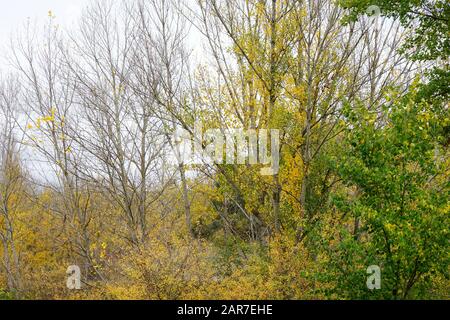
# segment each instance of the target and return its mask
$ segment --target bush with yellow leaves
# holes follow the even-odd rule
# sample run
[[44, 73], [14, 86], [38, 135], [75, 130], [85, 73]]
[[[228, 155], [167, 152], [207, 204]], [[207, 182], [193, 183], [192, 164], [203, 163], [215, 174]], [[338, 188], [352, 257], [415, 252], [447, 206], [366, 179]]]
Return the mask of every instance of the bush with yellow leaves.
[[[105, 294], [111, 299], [190, 299], [197, 295], [208, 282], [212, 281], [213, 275], [209, 263], [209, 257], [210, 249], [206, 243], [201, 240], [194, 239], [185, 233], [178, 234], [172, 230], [182, 230], [184, 227], [177, 228], [172, 224], [170, 229], [166, 222], [156, 225], [150, 234], [147, 242], [138, 247], [130, 248], [129, 253], [119, 259], [118, 263], [121, 276], [111, 279], [106, 288]], [[181, 224], [183, 221], [171, 221], [176, 224]]]

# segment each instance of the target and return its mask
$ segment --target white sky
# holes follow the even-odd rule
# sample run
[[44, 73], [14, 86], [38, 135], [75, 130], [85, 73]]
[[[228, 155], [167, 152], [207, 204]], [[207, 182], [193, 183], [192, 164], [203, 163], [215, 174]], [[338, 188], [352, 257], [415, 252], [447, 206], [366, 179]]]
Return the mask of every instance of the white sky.
[[63, 27], [68, 27], [78, 18], [82, 10], [90, 0], [0, 0], [0, 70], [4, 68], [4, 57], [6, 49], [9, 43], [11, 34], [21, 29], [28, 19], [32, 21], [41, 22], [48, 18], [48, 13], [50, 9], [56, 18], [56, 22]]
[[[91, 0], [0, 0], [0, 76], [7, 73], [11, 70], [6, 58], [10, 41], [11, 35], [23, 29], [28, 20], [34, 24], [38, 27], [42, 27], [48, 18], [49, 11], [52, 11], [52, 15], [55, 16], [55, 22], [59, 24], [62, 28], [68, 28], [77, 21], [83, 9]], [[39, 159], [38, 155], [34, 153], [24, 152], [25, 162], [30, 166], [31, 173], [39, 180], [48, 179], [53, 182], [55, 178], [50, 174], [46, 174], [44, 178], [41, 173], [51, 172], [49, 166], [43, 162], [33, 160]]]
[[[37, 27], [42, 27], [48, 18], [49, 11], [51, 11], [56, 20], [54, 21], [63, 28], [70, 28], [73, 24], [77, 22], [83, 10], [93, 0], [0, 0], [0, 73], [9, 71], [9, 67], [5, 58], [8, 53], [8, 48], [10, 44], [10, 39], [12, 35], [23, 29], [29, 18]], [[202, 50], [202, 42], [200, 38], [200, 34], [194, 28], [190, 28], [189, 43], [191, 48], [195, 48], [195, 55], [203, 56], [204, 52]]]
[[[10, 42], [12, 36], [23, 31], [28, 21], [34, 26], [42, 29], [49, 19], [49, 11], [51, 11], [55, 23], [59, 25], [62, 29], [70, 29], [78, 22], [84, 8], [90, 3], [96, 0], [0, 0], [0, 77], [14, 71], [8, 62]], [[27, 148], [23, 153], [25, 163], [29, 166], [29, 170], [34, 177], [41, 181], [47, 180], [51, 182], [56, 181], [51, 169], [44, 159], [40, 159], [40, 155]], [[190, 47], [196, 48], [198, 52], [202, 45], [199, 35], [195, 28], [191, 28], [189, 35], [189, 43]]]

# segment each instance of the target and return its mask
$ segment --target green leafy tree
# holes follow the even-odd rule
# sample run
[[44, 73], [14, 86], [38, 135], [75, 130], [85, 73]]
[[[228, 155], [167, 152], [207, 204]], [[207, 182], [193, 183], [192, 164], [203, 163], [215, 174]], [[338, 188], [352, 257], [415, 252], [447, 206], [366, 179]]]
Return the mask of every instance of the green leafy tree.
[[378, 6], [382, 15], [391, 17], [400, 20], [405, 27], [416, 29], [411, 35], [409, 40], [405, 45], [404, 49], [414, 49], [412, 57], [417, 60], [435, 60], [439, 58], [445, 59], [449, 56], [450, 50], [450, 39], [449, 35], [450, 27], [450, 5], [448, 1], [444, 0], [379, 0], [375, 1], [369, 0], [340, 0], [341, 5], [346, 8], [350, 9], [349, 19], [355, 19], [359, 14], [370, 13], [369, 7], [374, 5]]
[[[354, 225], [344, 224], [339, 234], [341, 239], [332, 264], [338, 271], [337, 288], [350, 298], [423, 298], [431, 279], [436, 273], [448, 279], [449, 245], [449, 207], [448, 154], [445, 131], [450, 121], [447, 109], [429, 103], [425, 100], [417, 101], [421, 86], [413, 86], [410, 93], [394, 101], [379, 113], [370, 113], [364, 108], [346, 108], [346, 114], [349, 124], [344, 151], [340, 158], [332, 158], [332, 165], [346, 187], [333, 195], [333, 203], [350, 218], [343, 221], [356, 221]], [[369, 265], [379, 265], [382, 270], [382, 290], [371, 292], [366, 288], [365, 271]]]

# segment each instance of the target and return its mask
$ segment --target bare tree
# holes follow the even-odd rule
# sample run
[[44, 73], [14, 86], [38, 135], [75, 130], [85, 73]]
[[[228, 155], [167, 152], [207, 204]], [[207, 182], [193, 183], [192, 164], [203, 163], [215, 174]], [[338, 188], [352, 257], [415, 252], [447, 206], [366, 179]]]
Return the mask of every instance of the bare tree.
[[[61, 32], [54, 22], [54, 17], [49, 13], [49, 20], [44, 30], [43, 42], [38, 38], [32, 24], [27, 24], [23, 35], [12, 41], [12, 48], [11, 61], [18, 71], [23, 87], [21, 99], [23, 108], [24, 122], [21, 127], [25, 138], [24, 142], [37, 157], [28, 164], [37, 167], [35, 171], [41, 173], [43, 179], [37, 183], [52, 190], [55, 195], [59, 195], [60, 201], [55, 201], [51, 211], [62, 220], [62, 231], [66, 236], [74, 254], [74, 258], [84, 269], [84, 275], [90, 275], [95, 274], [90, 250], [91, 238], [89, 227], [92, 217], [89, 204], [91, 192], [88, 185], [80, 177], [80, 162], [82, 154], [77, 152], [71, 133], [78, 130], [78, 120], [74, 108], [75, 91], [77, 84], [70, 76], [70, 69], [66, 68], [63, 57], [66, 49]], [[36, 166], [43, 161], [43, 166]]]
[[178, 148], [172, 138], [177, 127], [187, 127], [186, 123], [192, 123], [193, 115], [186, 115], [186, 109], [190, 96], [190, 73], [188, 61], [189, 57], [185, 43], [188, 31], [188, 27], [184, 18], [176, 9], [172, 1], [153, 0], [151, 1], [138, 1], [136, 6], [130, 8], [129, 12], [134, 19], [138, 33], [137, 41], [140, 45], [134, 53], [133, 76], [130, 80], [130, 85], [142, 102], [162, 124], [161, 128], [167, 143], [175, 155], [180, 178], [181, 191], [184, 207], [186, 226], [190, 234], [193, 235], [190, 204], [185, 164], [181, 160]]
[[111, 2], [96, 3], [83, 14], [78, 33], [72, 36], [73, 51], [71, 57], [67, 57], [66, 64], [70, 68], [77, 85], [78, 112], [82, 115], [80, 121], [83, 126], [83, 131], [73, 132], [73, 138], [86, 155], [83, 168], [83, 174], [85, 178], [97, 184], [120, 209], [127, 226], [126, 230], [117, 230], [135, 246], [144, 242], [147, 237], [149, 229], [149, 206], [158, 199], [171, 179], [162, 178], [161, 171], [166, 139], [161, 128], [163, 124], [154, 115], [155, 102], [152, 96], [139, 97], [130, 85], [134, 73], [136, 53], [142, 44], [138, 43], [139, 36], [139, 28], [134, 17], [130, 13], [132, 6], [125, 3], [116, 5]]
[[25, 187], [24, 179], [20, 157], [21, 138], [17, 126], [19, 114], [19, 101], [20, 87], [16, 78], [11, 77], [6, 79], [2, 79], [0, 83], [0, 118], [1, 120], [0, 145], [0, 238], [3, 248], [2, 261], [2, 269], [4, 269], [6, 275], [7, 289], [18, 297], [20, 297], [22, 286], [22, 280], [19, 256], [20, 254], [16, 245], [16, 231], [18, 219], [18, 214], [23, 206]]

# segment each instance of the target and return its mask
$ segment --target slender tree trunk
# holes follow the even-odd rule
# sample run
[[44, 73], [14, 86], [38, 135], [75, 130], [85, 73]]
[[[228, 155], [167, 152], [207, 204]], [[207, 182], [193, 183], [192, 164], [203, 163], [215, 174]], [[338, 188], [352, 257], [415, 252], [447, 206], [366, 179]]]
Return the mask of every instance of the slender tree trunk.
[[182, 191], [184, 206], [186, 225], [191, 236], [194, 237], [193, 228], [192, 230], [191, 212], [191, 208], [190, 204], [188, 191], [187, 182], [185, 174], [185, 170], [184, 166], [181, 162], [179, 165], [180, 176], [181, 178]]

